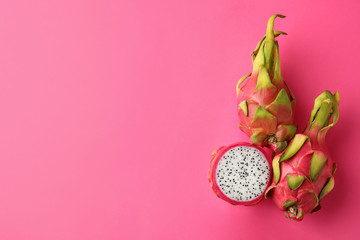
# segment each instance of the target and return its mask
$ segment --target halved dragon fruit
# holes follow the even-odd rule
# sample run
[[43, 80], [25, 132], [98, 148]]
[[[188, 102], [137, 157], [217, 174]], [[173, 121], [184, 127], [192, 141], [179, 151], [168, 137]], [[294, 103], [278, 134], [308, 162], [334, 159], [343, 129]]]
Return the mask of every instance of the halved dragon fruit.
[[254, 205], [258, 203], [262, 200], [265, 191], [270, 184], [271, 176], [271, 158], [263, 148], [246, 143], [241, 142], [222, 147], [213, 152], [208, 177], [210, 184], [215, 194], [220, 198], [234, 205]]

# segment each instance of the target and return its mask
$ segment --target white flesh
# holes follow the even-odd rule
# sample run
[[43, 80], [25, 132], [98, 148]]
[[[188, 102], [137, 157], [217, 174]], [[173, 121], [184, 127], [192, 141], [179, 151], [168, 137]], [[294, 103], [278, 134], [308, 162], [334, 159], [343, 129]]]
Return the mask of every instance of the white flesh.
[[218, 163], [216, 170], [216, 178], [217, 184], [223, 193], [232, 200], [241, 201], [250, 201], [256, 199], [264, 192], [270, 177], [270, 166], [265, 156], [257, 148], [246, 146], [238, 146], [230, 149], [222, 156]]

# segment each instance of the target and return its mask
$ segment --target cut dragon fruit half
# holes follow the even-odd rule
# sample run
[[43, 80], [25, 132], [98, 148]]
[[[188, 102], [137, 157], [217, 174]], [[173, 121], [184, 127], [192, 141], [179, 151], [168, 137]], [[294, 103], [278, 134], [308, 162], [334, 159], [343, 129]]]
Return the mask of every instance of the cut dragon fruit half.
[[226, 147], [222, 147], [213, 152], [208, 176], [210, 184], [215, 194], [220, 198], [234, 205], [254, 205], [258, 203], [262, 200], [265, 191], [270, 184], [271, 176], [271, 156], [263, 148], [246, 143], [241, 142], [239, 143], [232, 144]]

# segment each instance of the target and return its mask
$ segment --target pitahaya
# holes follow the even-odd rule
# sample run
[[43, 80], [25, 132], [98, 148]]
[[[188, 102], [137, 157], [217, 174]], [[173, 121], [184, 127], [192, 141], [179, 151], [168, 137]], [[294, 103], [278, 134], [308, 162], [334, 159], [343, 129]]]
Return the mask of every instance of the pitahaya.
[[208, 177], [210, 184], [215, 194], [220, 198], [234, 205], [254, 205], [261, 201], [266, 189], [270, 185], [271, 169], [271, 157], [260, 147], [255, 146], [248, 143], [236, 143], [226, 147], [222, 147], [213, 152]]
[[271, 17], [268, 22], [266, 35], [261, 40], [252, 54], [253, 66], [252, 72], [240, 79], [236, 87], [237, 93], [238, 114], [240, 119], [239, 128], [250, 137], [252, 143], [259, 146], [270, 146], [277, 152], [281, 152], [287, 145], [287, 141], [290, 141], [295, 133], [297, 128], [293, 123], [294, 117], [294, 112], [295, 98], [283, 79], [281, 74], [279, 52], [278, 42], [274, 39], [285, 32], [273, 31], [275, 17], [284, 18], [284, 16], [277, 14]]
[[265, 196], [271, 198], [280, 209], [284, 212], [286, 217], [292, 220], [301, 221], [305, 213], [312, 213], [320, 209], [320, 200], [334, 188], [334, 180], [333, 175], [336, 169], [336, 165], [331, 158], [328, 150], [325, 144], [325, 137], [328, 130], [337, 123], [339, 115], [338, 105], [339, 103], [339, 95], [337, 91], [333, 96], [330, 91], [325, 91], [316, 98], [309, 122], [303, 134], [296, 134], [285, 151], [276, 155], [273, 160], [272, 164], [273, 170], [273, 180], [271, 185], [267, 190]]

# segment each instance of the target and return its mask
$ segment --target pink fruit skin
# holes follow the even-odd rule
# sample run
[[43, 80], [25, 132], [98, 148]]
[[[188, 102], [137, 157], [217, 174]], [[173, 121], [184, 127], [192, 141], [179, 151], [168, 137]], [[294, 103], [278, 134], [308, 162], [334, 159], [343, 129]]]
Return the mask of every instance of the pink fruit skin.
[[[318, 196], [329, 178], [332, 176], [333, 162], [329, 154], [327, 154], [327, 149], [317, 149], [313, 147], [311, 142], [308, 139], [302, 147], [300, 151], [291, 158], [280, 164], [280, 169], [281, 175], [278, 184], [275, 185], [274, 178], [269, 188], [275, 187], [272, 191], [270, 197], [279, 208], [284, 211], [288, 218], [297, 221], [301, 221], [304, 217], [298, 218], [287, 213], [287, 210], [283, 205], [286, 201], [293, 200], [297, 202], [298, 211], [302, 210], [304, 215], [310, 212], [318, 206], [319, 200], [311, 194], [305, 197], [305, 193], [314, 192]], [[301, 186], [298, 189], [294, 190], [289, 189], [287, 182], [287, 174], [299, 174], [307, 177], [310, 169], [310, 164], [314, 151], [319, 154], [323, 154], [327, 156], [327, 160], [315, 181], [311, 182], [309, 179], [305, 179]], [[274, 159], [280, 157], [281, 153], [276, 155]]]
[[[241, 146], [246, 146], [258, 149], [261, 153], [263, 153], [267, 160], [269, 164], [269, 165], [271, 169], [271, 154], [272, 150], [255, 146], [251, 144], [244, 142], [237, 142], [239, 143], [235, 143], [228, 146], [224, 146], [217, 149], [212, 153], [212, 158], [210, 163], [210, 167], [208, 171], [208, 179], [210, 183], [212, 189], [215, 194], [220, 198], [234, 205], [244, 205], [249, 206], [258, 204], [263, 198], [264, 194], [264, 193], [257, 198], [250, 201], [237, 201], [229, 198], [225, 195], [222, 192], [217, 184], [215, 175], [216, 173], [216, 168], [219, 161], [225, 152], [234, 147]], [[271, 175], [265, 189], [270, 185]]]
[[[245, 80], [240, 86], [240, 90], [237, 99], [237, 106], [246, 99], [248, 102], [248, 115], [246, 116], [242, 110], [238, 110], [238, 114], [240, 121], [239, 127], [243, 131], [249, 136], [252, 136], [257, 129], [252, 126], [252, 122], [254, 118], [254, 114], [257, 107], [261, 106], [265, 107], [275, 100], [278, 92], [265, 91], [260, 94], [255, 91], [257, 80], [257, 75], [251, 75], [248, 80]], [[294, 113], [295, 101], [292, 101], [291, 110], [290, 112], [288, 108], [284, 109], [279, 109], [275, 112], [268, 111], [273, 114], [277, 117], [277, 121], [273, 124], [272, 123], [267, 126], [262, 127], [268, 132], [263, 132], [267, 135], [275, 134], [277, 129], [278, 125], [289, 125], [293, 124], [294, 120]], [[285, 89], [288, 95], [291, 96], [291, 94], [283, 81], [276, 85], [277, 89]], [[264, 142], [262, 146], [267, 145]]]

